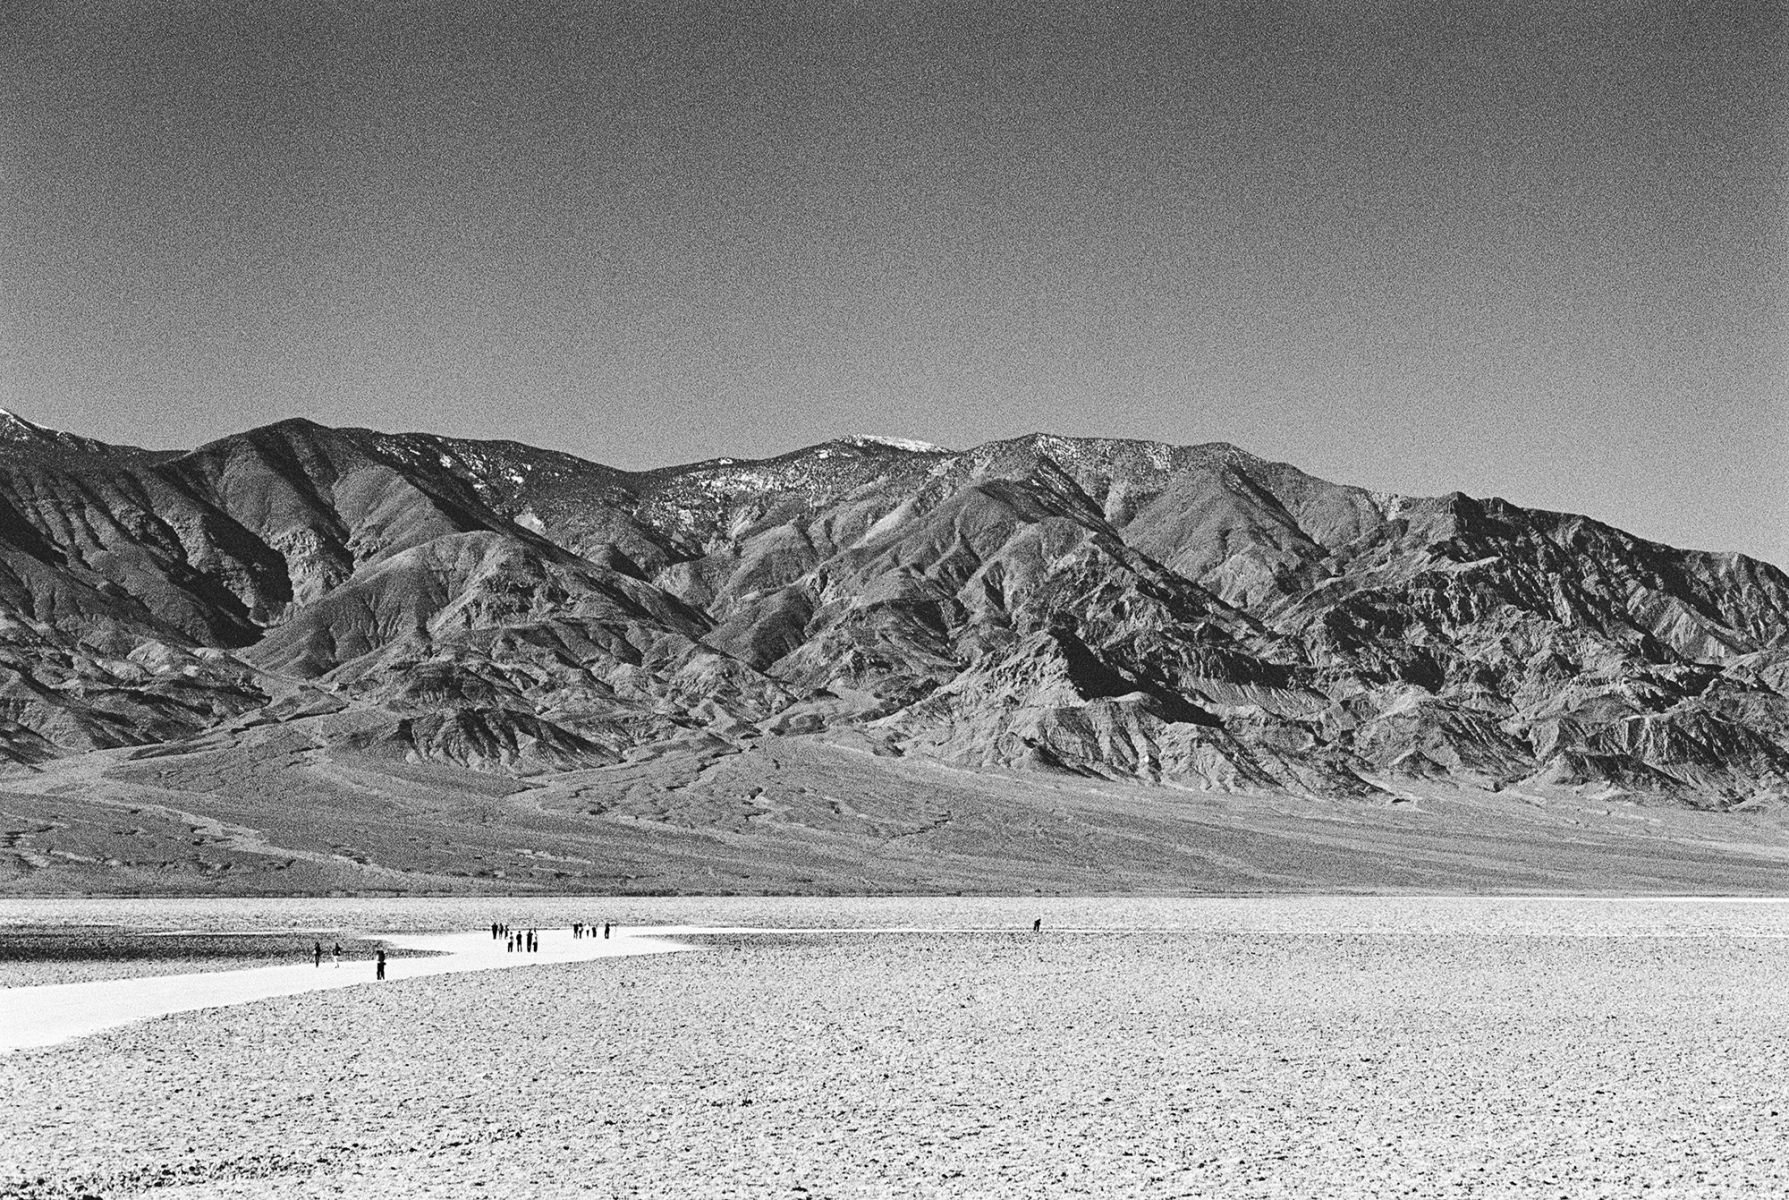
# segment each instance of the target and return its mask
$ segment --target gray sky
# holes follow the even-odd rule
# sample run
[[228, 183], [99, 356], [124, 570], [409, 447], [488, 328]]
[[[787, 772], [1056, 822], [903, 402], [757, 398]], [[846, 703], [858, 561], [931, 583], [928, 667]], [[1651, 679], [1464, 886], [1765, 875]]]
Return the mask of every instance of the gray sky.
[[239, 0], [13, 0], [0, 6], [0, 403], [36, 421], [112, 440], [179, 447], [283, 417], [536, 442], [623, 467], [772, 453], [853, 431], [962, 445], [1031, 431], [1233, 443], [1336, 480], [1420, 494], [1459, 490], [1588, 514], [1670, 543], [1789, 559], [1789, 216], [1789, 3], [1367, 3], [694, 3]]

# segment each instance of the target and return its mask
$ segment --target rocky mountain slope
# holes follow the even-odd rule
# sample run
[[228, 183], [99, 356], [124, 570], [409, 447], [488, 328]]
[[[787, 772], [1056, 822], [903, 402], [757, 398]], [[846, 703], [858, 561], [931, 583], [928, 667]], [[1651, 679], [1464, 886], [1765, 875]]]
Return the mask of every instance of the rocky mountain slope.
[[1392, 797], [1416, 780], [1497, 788], [1546, 785], [1717, 808], [1773, 806], [1789, 796], [1789, 576], [1747, 557], [1673, 550], [1588, 519], [1461, 495], [1411, 499], [1327, 482], [1229, 447], [1032, 436], [961, 451], [869, 438], [839, 440], [777, 457], [628, 472], [529, 446], [281, 422], [179, 454], [113, 446], [0, 417], [0, 757], [21, 764], [124, 745], [173, 754], [218, 734], [292, 723], [372, 761], [445, 763], [516, 776], [616, 767], [666, 753], [731, 752], [779, 736], [972, 767], [1068, 773], [1205, 790]]

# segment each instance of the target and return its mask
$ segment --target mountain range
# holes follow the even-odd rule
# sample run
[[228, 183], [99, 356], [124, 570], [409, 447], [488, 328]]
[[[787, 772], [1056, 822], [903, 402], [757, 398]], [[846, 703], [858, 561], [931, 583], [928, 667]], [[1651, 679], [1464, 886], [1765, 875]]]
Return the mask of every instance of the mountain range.
[[0, 417], [0, 758], [25, 772], [68, 756], [127, 747], [138, 762], [286, 727], [372, 763], [451, 766], [521, 780], [617, 769], [675, 751], [728, 755], [775, 738], [970, 769], [1307, 798], [1395, 798], [1422, 780], [1496, 790], [1539, 786], [1718, 810], [1772, 808], [1789, 796], [1789, 576], [1746, 556], [1672, 549], [1587, 518], [1464, 496], [1402, 497], [1329, 482], [1221, 443], [1194, 446], [1034, 435], [958, 451], [893, 439], [848, 437], [769, 458], [628, 471], [513, 442], [383, 433], [288, 420], [179, 453], [108, 444]]

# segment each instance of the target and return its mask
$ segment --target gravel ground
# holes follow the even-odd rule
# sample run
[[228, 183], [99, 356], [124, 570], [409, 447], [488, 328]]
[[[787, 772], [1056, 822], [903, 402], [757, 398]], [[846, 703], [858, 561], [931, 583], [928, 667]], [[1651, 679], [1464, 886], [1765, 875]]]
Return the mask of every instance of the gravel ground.
[[907, 1197], [912, 1196], [1505, 1197], [1789, 1195], [1789, 942], [1778, 938], [1239, 933], [1021, 934], [775, 934], [710, 938], [705, 952], [417, 980], [182, 1015], [0, 1060], [0, 1196], [310, 1197], [323, 1196]]

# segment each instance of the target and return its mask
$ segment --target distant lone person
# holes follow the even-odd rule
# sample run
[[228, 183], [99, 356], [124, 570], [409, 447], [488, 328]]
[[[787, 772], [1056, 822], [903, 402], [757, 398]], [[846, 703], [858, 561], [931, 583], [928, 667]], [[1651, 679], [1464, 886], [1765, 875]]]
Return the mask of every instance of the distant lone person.
[[381, 949], [377, 951], [376, 960], [376, 980], [384, 980], [386, 972], [386, 955], [385, 950]]
[[314, 963], [315, 967], [320, 968], [323, 955], [323, 951], [319, 941], [316, 941], [313, 947]]
[[334, 943], [332, 950], [333, 964], [335, 968], [339, 968], [341, 964], [342, 950], [339, 943]]
[[1032, 929], [1035, 934], [1036, 933], [1041, 931], [1041, 916], [1036, 919], [1035, 918]]

